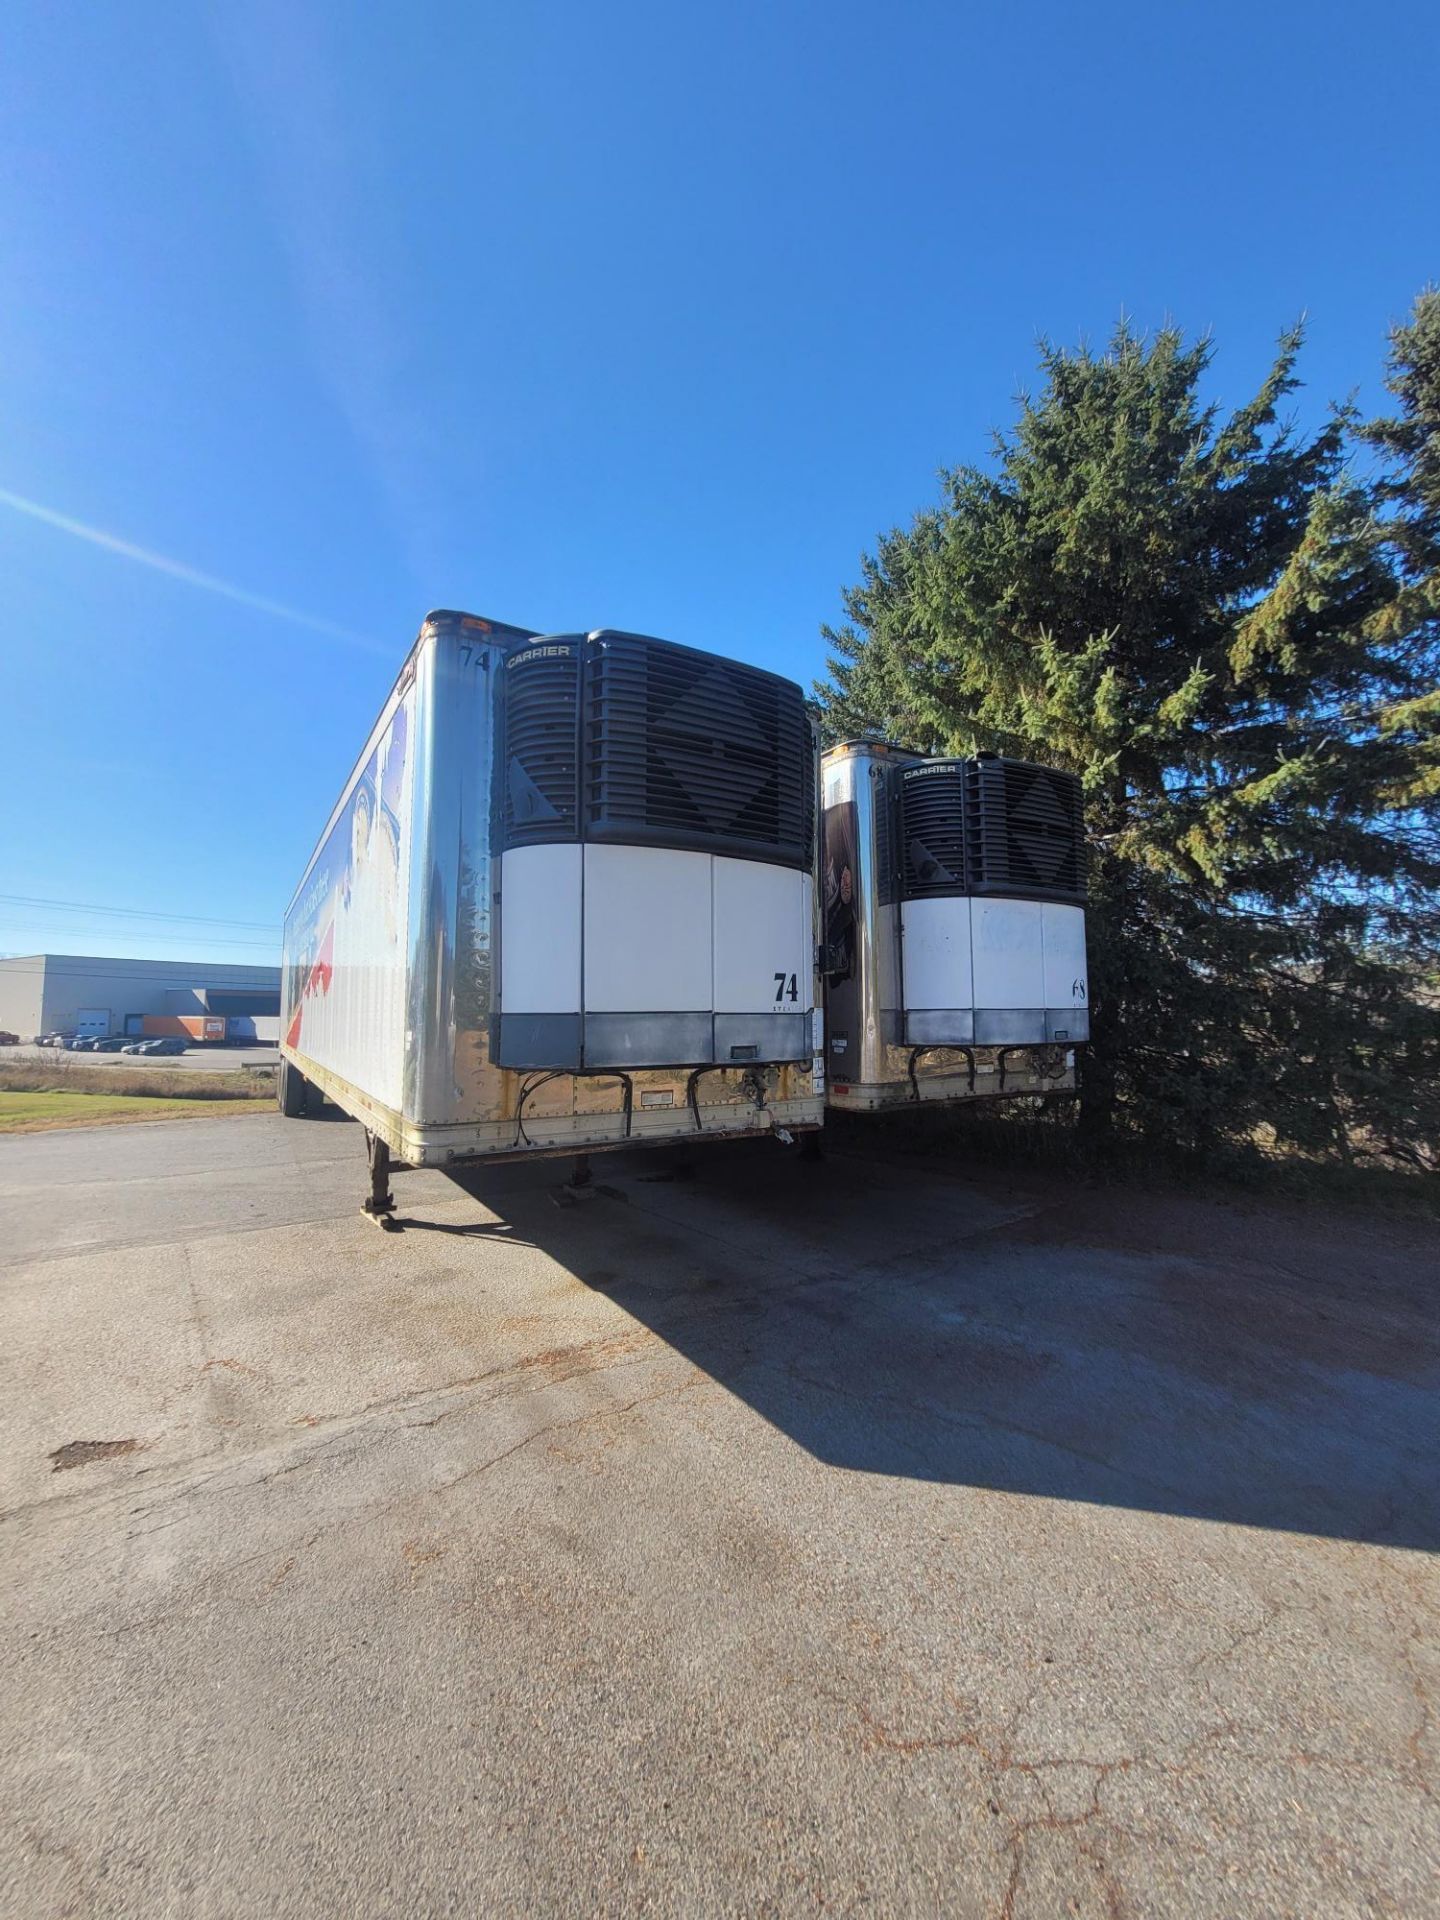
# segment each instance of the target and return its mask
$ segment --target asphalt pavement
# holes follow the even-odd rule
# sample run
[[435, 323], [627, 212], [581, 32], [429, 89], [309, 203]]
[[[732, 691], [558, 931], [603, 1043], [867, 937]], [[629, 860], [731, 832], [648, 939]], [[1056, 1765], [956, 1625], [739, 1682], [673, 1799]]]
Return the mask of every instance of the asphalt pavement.
[[597, 1196], [557, 1206], [558, 1165], [396, 1176], [403, 1231], [383, 1235], [359, 1216], [364, 1156], [353, 1124], [275, 1118], [195, 1120], [0, 1140], [0, 1593], [5, 1635], [0, 1733], [0, 1885], [15, 1916], [595, 1914], [1122, 1916], [1420, 1915], [1437, 1911], [1436, 1716], [1440, 1525], [1434, 1233], [1345, 1215], [981, 1176], [848, 1148], [809, 1165], [768, 1141], [596, 1164]]

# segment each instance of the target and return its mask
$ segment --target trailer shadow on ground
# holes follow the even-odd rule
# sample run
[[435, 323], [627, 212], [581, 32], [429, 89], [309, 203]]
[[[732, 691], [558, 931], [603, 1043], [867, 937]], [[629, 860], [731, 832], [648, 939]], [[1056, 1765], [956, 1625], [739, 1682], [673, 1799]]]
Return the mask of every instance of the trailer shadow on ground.
[[1430, 1550], [1440, 1547], [1440, 1372], [1434, 1323], [1437, 1263], [1424, 1230], [1256, 1204], [1053, 1185], [1020, 1191], [916, 1163], [884, 1163], [845, 1151], [810, 1163], [768, 1141], [711, 1145], [696, 1154], [611, 1155], [595, 1162], [599, 1194], [579, 1205], [556, 1207], [566, 1162], [464, 1168], [454, 1177], [501, 1222], [466, 1230], [529, 1241], [618, 1305], [820, 1460], [850, 1471], [938, 1481]]

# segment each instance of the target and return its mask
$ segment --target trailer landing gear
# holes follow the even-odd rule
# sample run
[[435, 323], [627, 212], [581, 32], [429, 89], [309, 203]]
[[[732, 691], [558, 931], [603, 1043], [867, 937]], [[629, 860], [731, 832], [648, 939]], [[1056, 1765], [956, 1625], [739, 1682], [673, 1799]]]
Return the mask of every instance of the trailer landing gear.
[[395, 1203], [390, 1188], [390, 1149], [383, 1139], [367, 1130], [366, 1137], [370, 1176], [370, 1192], [362, 1207], [363, 1213], [382, 1229], [390, 1231], [398, 1230], [394, 1219]]
[[555, 1192], [553, 1198], [557, 1206], [567, 1207], [596, 1198], [602, 1190], [594, 1185], [588, 1156], [582, 1154], [575, 1157], [569, 1181]]
[[624, 1202], [626, 1197], [623, 1191], [613, 1186], [594, 1182], [588, 1155], [582, 1154], [574, 1156], [570, 1178], [563, 1186], [552, 1190], [551, 1197], [556, 1207], [565, 1208], [602, 1198]]

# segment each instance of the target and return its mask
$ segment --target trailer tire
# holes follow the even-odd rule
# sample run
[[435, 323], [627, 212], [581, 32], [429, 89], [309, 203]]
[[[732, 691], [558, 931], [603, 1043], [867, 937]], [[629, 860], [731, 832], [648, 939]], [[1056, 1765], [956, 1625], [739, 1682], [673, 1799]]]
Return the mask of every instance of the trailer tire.
[[307, 1107], [308, 1083], [288, 1059], [281, 1058], [278, 1071], [278, 1104], [283, 1115], [288, 1118], [304, 1117]]

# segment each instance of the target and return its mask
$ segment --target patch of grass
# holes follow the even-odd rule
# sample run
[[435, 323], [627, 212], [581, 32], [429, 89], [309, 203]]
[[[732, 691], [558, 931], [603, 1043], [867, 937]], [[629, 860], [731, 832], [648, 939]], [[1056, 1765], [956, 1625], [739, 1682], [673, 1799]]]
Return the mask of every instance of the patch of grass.
[[41, 1089], [21, 1092], [0, 1090], [0, 1134], [33, 1132], [63, 1128], [182, 1117], [198, 1117], [202, 1114], [262, 1111], [253, 1098], [193, 1100], [84, 1091]]
[[183, 1101], [275, 1101], [274, 1075], [248, 1072], [212, 1072], [143, 1067], [88, 1065], [61, 1053], [54, 1062], [29, 1060], [0, 1064], [0, 1092], [60, 1092], [95, 1095], [124, 1095], [143, 1100], [168, 1099]]

